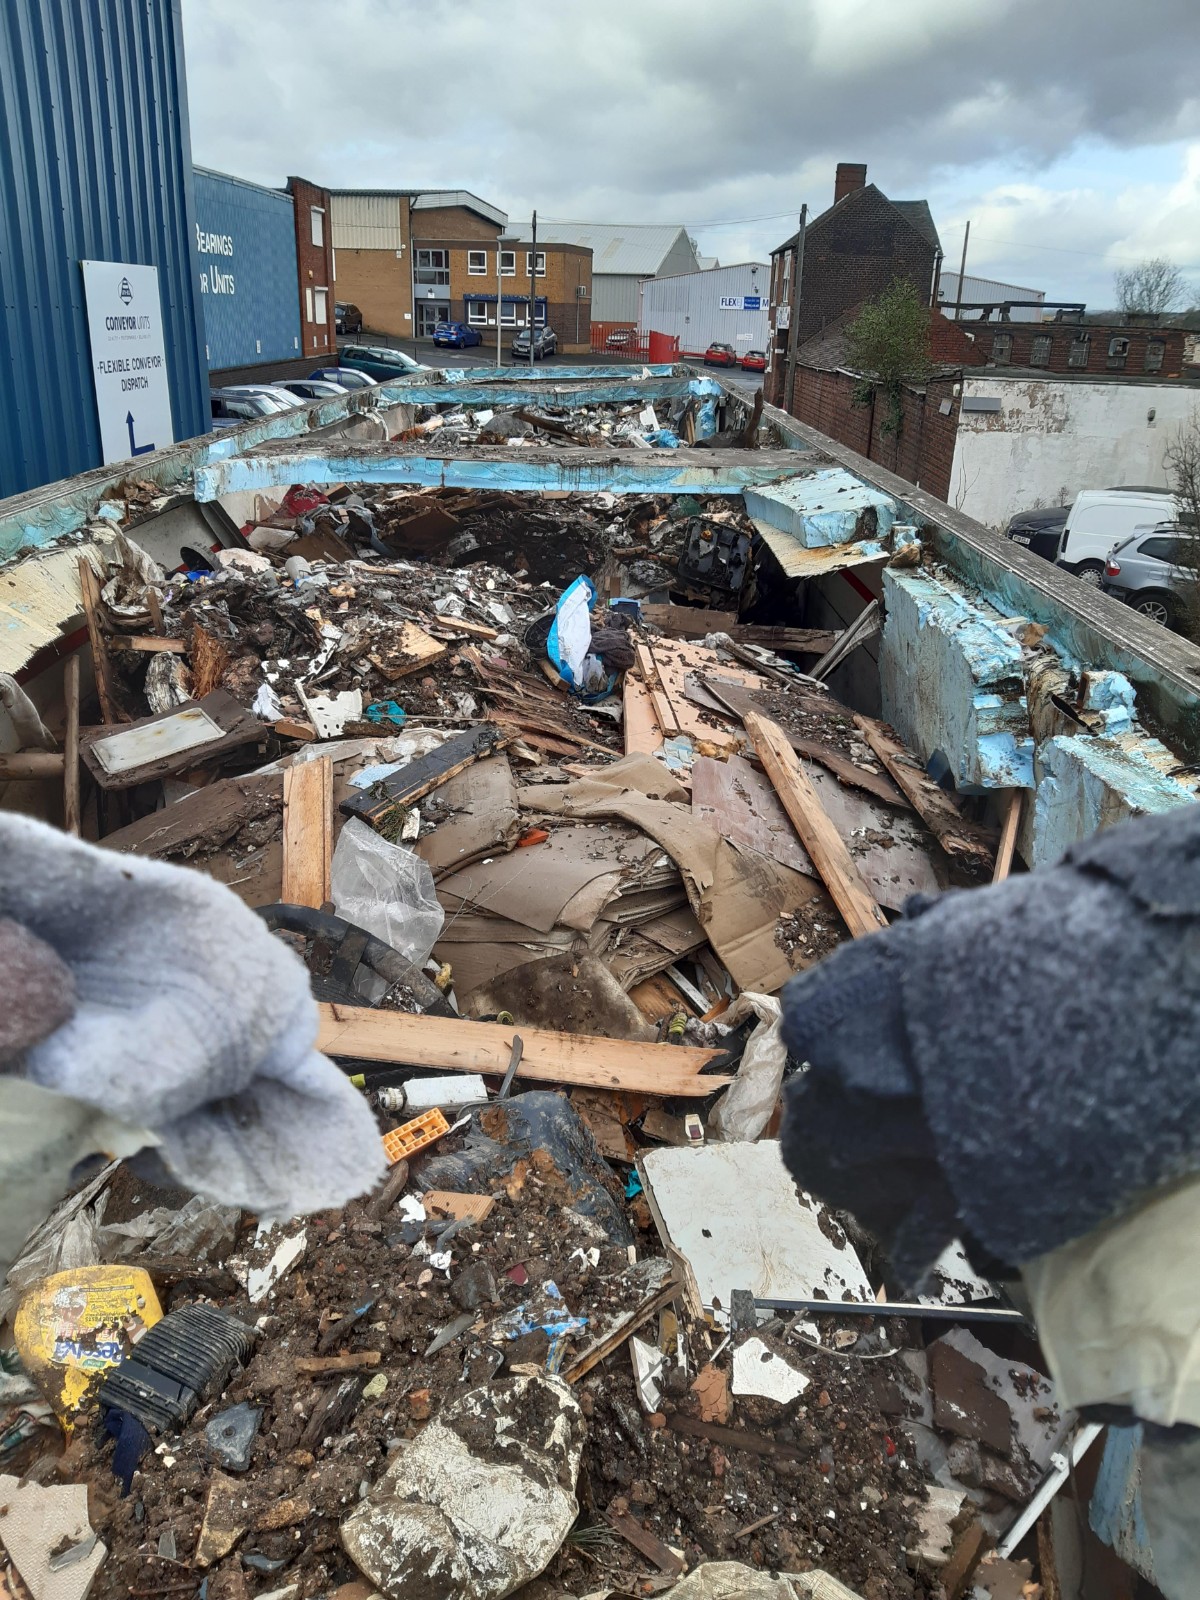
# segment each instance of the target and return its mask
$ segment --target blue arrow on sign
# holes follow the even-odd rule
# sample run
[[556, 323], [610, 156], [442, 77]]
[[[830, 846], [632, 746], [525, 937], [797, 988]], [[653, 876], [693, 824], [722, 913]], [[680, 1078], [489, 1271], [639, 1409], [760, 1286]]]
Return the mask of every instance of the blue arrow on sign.
[[129, 435], [130, 452], [133, 457], [153, 452], [156, 447], [152, 442], [141, 446], [135, 445], [134, 417], [130, 410], [125, 418]]

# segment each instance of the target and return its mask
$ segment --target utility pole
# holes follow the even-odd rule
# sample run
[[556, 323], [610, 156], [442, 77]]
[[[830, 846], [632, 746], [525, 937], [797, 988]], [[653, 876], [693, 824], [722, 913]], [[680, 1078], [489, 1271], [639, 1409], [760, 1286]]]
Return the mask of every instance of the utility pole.
[[783, 409], [790, 413], [792, 408], [794, 389], [794, 378], [798, 345], [798, 313], [801, 301], [801, 283], [803, 270], [807, 214], [807, 205], [803, 204], [800, 214], [789, 318], [789, 331], [785, 378], [786, 387], [783, 399]]
[[496, 240], [497, 254], [496, 350], [496, 364], [499, 369], [503, 364], [502, 353], [502, 342], [501, 311], [503, 292], [502, 259], [502, 234]]
[[954, 321], [960, 321], [970, 228], [970, 222], [968, 219], [965, 229], [956, 296]]
[[532, 216], [532, 250], [530, 262], [530, 370], [532, 375], [534, 369], [535, 355], [536, 319], [537, 255], [537, 214], [535, 209]]

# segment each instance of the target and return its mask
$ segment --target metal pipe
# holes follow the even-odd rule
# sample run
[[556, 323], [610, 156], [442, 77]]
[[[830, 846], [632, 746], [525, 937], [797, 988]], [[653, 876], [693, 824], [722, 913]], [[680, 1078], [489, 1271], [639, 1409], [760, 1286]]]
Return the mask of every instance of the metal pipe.
[[531, 376], [534, 370], [535, 358], [536, 313], [537, 246], [537, 214], [535, 209], [532, 215], [532, 248], [530, 260], [530, 312], [529, 321], [530, 343], [529, 363]]
[[1021, 1312], [1010, 1308], [965, 1304], [955, 1305], [929, 1304], [922, 1302], [875, 1301], [859, 1302], [812, 1299], [787, 1300], [755, 1297], [754, 1303], [757, 1309], [826, 1315], [897, 1316], [952, 1321], [970, 1321], [1025, 1325], [1027, 1319]]

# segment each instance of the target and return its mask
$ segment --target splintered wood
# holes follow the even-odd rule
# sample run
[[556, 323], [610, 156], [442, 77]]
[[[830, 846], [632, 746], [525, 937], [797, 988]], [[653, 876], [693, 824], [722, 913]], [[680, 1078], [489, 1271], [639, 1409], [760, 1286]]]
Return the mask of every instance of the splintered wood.
[[332, 761], [327, 755], [287, 767], [284, 774], [283, 853], [282, 899], [285, 904], [309, 906], [317, 910], [331, 898], [330, 885], [333, 845]]
[[799, 837], [852, 935], [857, 937], [888, 927], [887, 919], [870, 892], [782, 730], [775, 723], [758, 713], [747, 713], [744, 727]]
[[856, 715], [853, 721], [872, 750], [949, 856], [961, 861], [966, 868], [981, 875], [989, 874], [993, 871], [994, 841], [987, 831], [963, 818], [949, 795], [932, 779], [914, 756], [887, 725], [872, 718]]

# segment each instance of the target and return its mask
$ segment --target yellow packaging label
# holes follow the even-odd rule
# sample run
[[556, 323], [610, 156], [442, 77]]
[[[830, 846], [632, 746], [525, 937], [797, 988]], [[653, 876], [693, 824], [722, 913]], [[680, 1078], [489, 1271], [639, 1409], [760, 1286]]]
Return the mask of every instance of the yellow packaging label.
[[142, 1269], [117, 1265], [99, 1265], [69, 1270], [52, 1275], [22, 1297], [14, 1319], [14, 1338], [23, 1365], [68, 1428], [79, 1410], [90, 1404], [108, 1371], [118, 1364], [147, 1329], [163, 1316], [150, 1276]]

